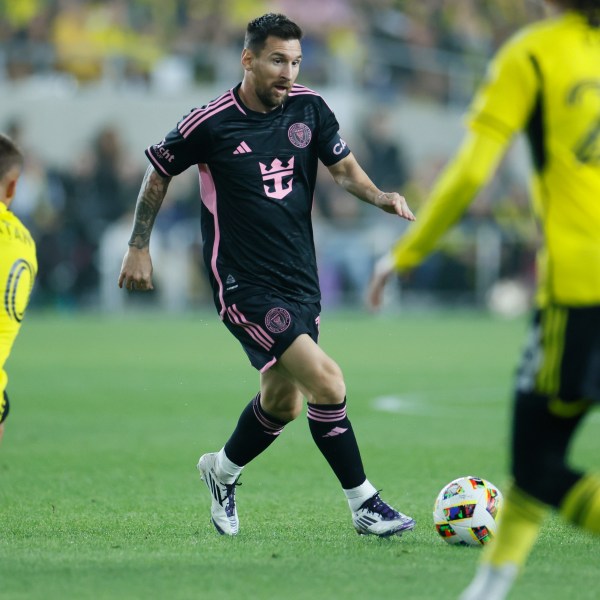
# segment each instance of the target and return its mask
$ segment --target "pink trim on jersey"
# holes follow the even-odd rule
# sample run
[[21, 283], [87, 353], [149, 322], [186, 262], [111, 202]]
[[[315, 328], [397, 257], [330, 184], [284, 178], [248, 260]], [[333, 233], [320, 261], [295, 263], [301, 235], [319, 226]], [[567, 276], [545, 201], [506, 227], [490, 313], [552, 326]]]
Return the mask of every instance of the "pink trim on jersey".
[[252, 322], [248, 321], [238, 308], [236, 304], [234, 304], [226, 309], [231, 322], [245, 328], [255, 341], [264, 347], [265, 349], [270, 350], [275, 341], [262, 327]]
[[219, 314], [222, 320], [226, 309], [223, 297], [223, 285], [216, 266], [220, 239], [220, 230], [216, 207], [217, 201], [216, 191], [213, 179], [207, 164], [198, 164], [201, 194], [202, 202], [213, 216], [214, 228], [214, 237], [211, 261], [211, 269], [218, 285], [219, 291], [218, 295], [221, 307]]
[[294, 84], [290, 92], [289, 96], [312, 95], [314, 95], [321, 98], [327, 107], [332, 110], [325, 100], [320, 94], [309, 88], [302, 86], [298, 84]]
[[267, 364], [261, 368], [259, 372], [262, 373], [266, 372], [271, 366], [277, 362], [277, 360], [275, 357], [270, 361]]
[[203, 122], [214, 116], [220, 112], [234, 105], [234, 102], [228, 101], [220, 106], [208, 112], [203, 113], [198, 115], [196, 119], [183, 127], [180, 127], [179, 131], [185, 139]]
[[215, 108], [221, 104], [230, 100], [227, 93], [226, 93], [213, 100], [203, 107], [197, 108], [191, 111], [189, 115], [184, 118], [179, 125], [180, 129], [187, 126], [199, 116], [199, 114], [203, 114]]
[[311, 95], [320, 96], [320, 94], [309, 88], [296, 84], [294, 84], [288, 96], [305, 95]]
[[153, 165], [155, 167], [166, 176], [171, 177], [171, 176], [162, 166], [158, 161], [154, 155], [152, 151], [152, 146], [150, 146], [147, 150], [148, 154]]
[[229, 107], [234, 106], [242, 113], [246, 114], [233, 94], [233, 89], [229, 91], [207, 105], [206, 107], [195, 110], [179, 124], [178, 128], [183, 137], [186, 138], [196, 129], [199, 124]]
[[308, 406], [307, 414], [308, 418], [315, 421], [327, 423], [328, 422], [334, 422], [342, 420], [346, 417], [346, 406], [344, 405], [342, 409], [336, 410], [324, 410], [318, 409], [312, 406]]
[[230, 88], [229, 93], [236, 106], [240, 111], [240, 112], [245, 115], [248, 113], [246, 113], [238, 102], [233, 91], [233, 89], [231, 89]]

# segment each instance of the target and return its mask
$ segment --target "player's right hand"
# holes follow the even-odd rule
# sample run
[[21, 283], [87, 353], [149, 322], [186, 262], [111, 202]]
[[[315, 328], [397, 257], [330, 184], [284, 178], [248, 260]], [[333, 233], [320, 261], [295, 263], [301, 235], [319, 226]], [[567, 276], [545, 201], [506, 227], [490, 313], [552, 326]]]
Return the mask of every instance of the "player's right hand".
[[152, 280], [153, 266], [148, 248], [141, 249], [130, 246], [124, 257], [118, 282], [119, 287], [124, 288], [130, 291], [148, 291], [154, 289]]

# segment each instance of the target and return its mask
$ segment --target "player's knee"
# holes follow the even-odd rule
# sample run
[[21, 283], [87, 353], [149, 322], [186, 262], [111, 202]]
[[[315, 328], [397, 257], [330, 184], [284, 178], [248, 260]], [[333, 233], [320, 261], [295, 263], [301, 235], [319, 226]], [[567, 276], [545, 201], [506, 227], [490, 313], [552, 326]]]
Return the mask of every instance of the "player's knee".
[[297, 401], [292, 403], [287, 403], [282, 406], [278, 408], [276, 414], [273, 415], [281, 421], [288, 423], [294, 420], [301, 414], [302, 410], [302, 401]]
[[331, 361], [322, 367], [319, 373], [314, 379], [311, 391], [312, 402], [326, 404], [337, 404], [343, 402], [346, 395], [346, 385], [340, 368], [335, 362]]
[[302, 411], [303, 406], [302, 397], [299, 392], [290, 392], [290, 393], [274, 395], [267, 394], [263, 394], [261, 401], [261, 405], [266, 412], [281, 421], [287, 423], [296, 419]]

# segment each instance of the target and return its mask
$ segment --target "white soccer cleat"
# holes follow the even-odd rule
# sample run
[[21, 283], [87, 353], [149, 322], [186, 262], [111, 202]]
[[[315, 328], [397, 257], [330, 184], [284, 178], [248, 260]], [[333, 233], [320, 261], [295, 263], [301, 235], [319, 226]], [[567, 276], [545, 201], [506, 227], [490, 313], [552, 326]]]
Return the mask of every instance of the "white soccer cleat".
[[405, 532], [411, 530], [415, 527], [416, 523], [414, 519], [397, 511], [380, 499], [379, 493], [376, 493], [359, 507], [352, 515], [353, 523], [358, 534], [365, 535], [375, 535], [381, 537], [388, 537], [394, 535], [401, 535]]
[[507, 596], [518, 573], [518, 567], [514, 564], [510, 563], [500, 567], [494, 567], [490, 565], [481, 565], [471, 583], [460, 596], [458, 600], [504, 600]]
[[213, 524], [219, 533], [223, 535], [237, 535], [239, 528], [239, 521], [235, 501], [235, 487], [238, 485], [237, 480], [231, 484], [225, 484], [217, 477], [214, 466], [216, 461], [217, 453], [208, 453], [201, 456], [197, 466], [198, 469], [201, 474], [201, 478], [206, 484], [211, 495], [211, 515]]

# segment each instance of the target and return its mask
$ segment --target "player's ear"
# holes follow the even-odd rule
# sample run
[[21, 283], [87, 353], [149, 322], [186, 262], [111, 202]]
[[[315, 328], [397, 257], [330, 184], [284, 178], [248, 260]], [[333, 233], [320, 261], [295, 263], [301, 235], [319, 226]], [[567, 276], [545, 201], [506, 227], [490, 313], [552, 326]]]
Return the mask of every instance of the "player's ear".
[[241, 59], [241, 63], [245, 71], [251, 71], [253, 63], [254, 57], [252, 51], [245, 47], [242, 52]]
[[5, 191], [5, 203], [8, 207], [16, 192], [16, 187], [18, 180], [18, 176], [14, 177], [11, 177], [7, 184]]

